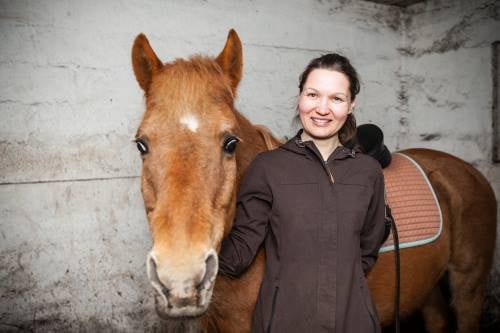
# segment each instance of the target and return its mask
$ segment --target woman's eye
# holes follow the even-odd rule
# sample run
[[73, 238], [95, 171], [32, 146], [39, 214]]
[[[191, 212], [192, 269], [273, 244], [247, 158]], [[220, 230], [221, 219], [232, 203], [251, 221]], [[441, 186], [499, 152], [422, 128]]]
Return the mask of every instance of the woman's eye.
[[306, 96], [312, 98], [318, 97], [317, 96], [317, 94], [315, 93], [309, 92], [311, 93], [307, 93]]
[[339, 103], [344, 102], [344, 99], [343, 98], [338, 96], [334, 96], [332, 99], [334, 103]]
[[234, 153], [235, 150], [238, 142], [239, 142], [239, 139], [237, 137], [233, 136], [229, 136], [225, 138], [223, 144], [223, 149], [226, 153], [230, 154]]
[[148, 153], [148, 147], [146, 143], [142, 140], [137, 138], [136, 143], [137, 148], [141, 154], [142, 155], [144, 155]]

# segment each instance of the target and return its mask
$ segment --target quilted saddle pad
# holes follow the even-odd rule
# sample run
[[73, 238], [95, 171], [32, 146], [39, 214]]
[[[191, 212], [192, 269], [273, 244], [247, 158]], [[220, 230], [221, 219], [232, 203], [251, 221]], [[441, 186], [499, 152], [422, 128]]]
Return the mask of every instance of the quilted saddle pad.
[[[442, 230], [442, 214], [434, 191], [426, 175], [419, 165], [412, 159], [408, 156], [401, 153], [394, 153], [390, 165], [384, 169], [384, 173], [386, 192], [386, 199], [392, 211], [393, 216], [397, 226], [400, 245], [400, 248], [406, 248], [426, 244], [431, 242], [438, 238]], [[381, 248], [380, 253], [394, 250], [392, 231], [391, 234]]]

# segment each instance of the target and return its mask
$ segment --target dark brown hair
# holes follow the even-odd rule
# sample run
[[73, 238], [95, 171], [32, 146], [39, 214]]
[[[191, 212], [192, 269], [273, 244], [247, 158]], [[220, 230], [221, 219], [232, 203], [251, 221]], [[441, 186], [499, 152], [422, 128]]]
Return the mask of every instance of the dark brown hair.
[[[310, 73], [316, 69], [326, 69], [335, 71], [345, 74], [349, 81], [349, 88], [351, 97], [351, 101], [354, 101], [360, 90], [360, 85], [358, 75], [356, 71], [347, 58], [335, 53], [330, 53], [314, 59], [311, 61], [299, 77], [299, 93], [302, 93], [304, 85]], [[346, 121], [338, 133], [340, 143], [344, 144], [354, 136], [356, 132], [356, 121], [352, 112], [347, 117]]]

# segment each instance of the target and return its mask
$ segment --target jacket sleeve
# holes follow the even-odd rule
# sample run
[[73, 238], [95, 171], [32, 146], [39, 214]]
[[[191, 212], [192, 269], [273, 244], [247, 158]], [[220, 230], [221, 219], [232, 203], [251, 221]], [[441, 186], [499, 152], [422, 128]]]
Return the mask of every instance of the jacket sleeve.
[[384, 222], [385, 216], [385, 197], [384, 180], [382, 170], [378, 167], [376, 179], [374, 183], [374, 188], [373, 195], [371, 199], [366, 217], [364, 223], [360, 238], [362, 265], [365, 276], [369, 273], [376, 261], [378, 256], [378, 252], [382, 244], [385, 231], [385, 226]]
[[253, 261], [256, 254], [264, 240], [268, 231], [269, 217], [272, 205], [272, 194], [265, 173], [265, 165], [259, 155], [249, 166], [245, 175], [238, 195], [235, 219], [234, 225], [228, 236], [223, 240], [219, 256], [219, 271], [225, 274], [235, 277], [243, 273]]

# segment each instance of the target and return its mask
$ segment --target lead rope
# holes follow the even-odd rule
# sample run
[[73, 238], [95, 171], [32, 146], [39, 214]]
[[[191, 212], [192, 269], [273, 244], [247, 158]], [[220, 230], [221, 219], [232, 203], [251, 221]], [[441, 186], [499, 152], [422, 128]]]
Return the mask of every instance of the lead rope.
[[400, 312], [399, 314], [400, 306], [400, 257], [399, 240], [396, 223], [395, 222], [390, 208], [387, 203], [386, 193], [384, 188], [385, 212], [385, 220], [386, 224], [390, 224], [390, 228], [392, 229], [394, 249], [395, 251], [395, 297], [394, 312], [395, 320], [394, 327], [396, 333], [400, 333]]

